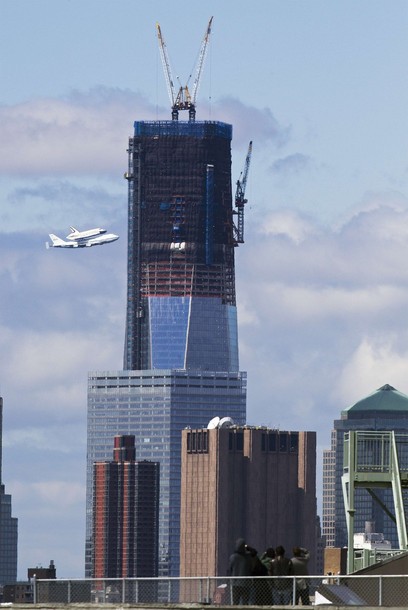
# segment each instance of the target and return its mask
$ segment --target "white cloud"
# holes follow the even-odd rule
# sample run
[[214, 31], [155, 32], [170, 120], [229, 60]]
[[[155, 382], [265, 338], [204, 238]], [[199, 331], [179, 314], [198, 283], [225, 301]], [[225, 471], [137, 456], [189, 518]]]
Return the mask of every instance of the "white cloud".
[[238, 146], [248, 146], [249, 141], [254, 140], [258, 147], [269, 143], [279, 148], [288, 142], [290, 135], [290, 128], [286, 126], [281, 125], [275, 117], [270, 109], [266, 107], [261, 109], [254, 106], [248, 106], [238, 99], [233, 97], [227, 97], [218, 101], [216, 105], [216, 112], [217, 120], [222, 120], [231, 124], [234, 126], [234, 143]]
[[2, 355], [0, 359], [4, 386], [14, 387], [17, 395], [31, 394], [30, 402], [35, 404], [37, 412], [46, 411], [53, 413], [63, 411], [72, 417], [75, 412], [83, 412], [86, 388], [86, 374], [89, 369], [103, 369], [120, 366], [119, 353], [117, 345], [112, 344], [112, 336], [100, 333], [96, 335], [92, 333], [44, 331], [38, 333], [26, 331], [17, 333], [2, 329], [0, 345]]
[[299, 243], [308, 237], [317, 233], [316, 228], [312, 220], [304, 217], [292, 210], [280, 210], [267, 214], [265, 217], [260, 228], [260, 233], [267, 235], [279, 235], [286, 236], [295, 242]]
[[[46, 100], [0, 108], [0, 132], [8, 156], [0, 158], [0, 171], [15, 176], [2, 209], [2, 230], [26, 222], [26, 232], [2, 233], [0, 241], [0, 274], [2, 298], [0, 313], [0, 351], [1, 391], [4, 398], [4, 476], [13, 498], [14, 514], [21, 517], [22, 557], [31, 563], [32, 548], [42, 552], [59, 545], [71, 558], [80, 557], [76, 574], [82, 576], [82, 530], [75, 541], [56, 541], [47, 533], [61, 531], [61, 523], [75, 523], [78, 532], [84, 523], [83, 480], [85, 475], [86, 371], [121, 368], [126, 295], [126, 187], [113, 180], [112, 173], [121, 176], [126, 166], [126, 144], [131, 126], [129, 116], [155, 117], [152, 109], [139, 95], [100, 88], [85, 94], [74, 93], [70, 99]], [[321, 227], [314, 219], [287, 207], [264, 214], [254, 206], [237, 266], [237, 298], [240, 327], [241, 368], [248, 370], [248, 421], [293, 429], [317, 429], [320, 447], [329, 445], [332, 423], [342, 409], [387, 382], [408, 393], [406, 378], [408, 333], [405, 316], [408, 306], [408, 204], [403, 194], [370, 192], [359, 205], [349, 209], [338, 227]], [[267, 110], [252, 108], [229, 98], [222, 103], [223, 119], [234, 124], [237, 145], [245, 148], [252, 137], [258, 142], [256, 150], [285, 145], [291, 133]], [[84, 252], [45, 251], [43, 243], [49, 230], [91, 220], [96, 211], [106, 221], [122, 223], [121, 240], [112, 245]], [[306, 159], [285, 157], [292, 170], [309, 166]], [[24, 179], [29, 166], [31, 175]]]
[[[2, 149], [8, 153], [0, 157], [0, 172], [4, 175], [18, 175], [23, 178], [37, 176], [75, 176], [106, 175], [113, 176], [123, 175], [127, 165], [126, 147], [128, 139], [133, 130], [132, 117], [142, 117], [146, 120], [158, 119], [157, 108], [150, 104], [140, 94], [106, 87], [97, 87], [86, 93], [74, 92], [67, 98], [41, 98], [11, 106], [0, 106], [0, 136], [2, 140]], [[246, 105], [237, 99], [229, 97], [217, 102], [217, 120], [224, 120], [234, 125], [234, 142], [237, 146], [248, 145], [248, 141], [254, 139], [258, 146], [270, 142], [277, 148], [286, 144], [290, 135], [290, 128], [280, 125], [269, 108], [261, 109]], [[168, 119], [166, 110], [160, 108], [161, 118]], [[299, 157], [297, 162], [298, 168], [301, 161]]]
[[343, 226], [334, 230], [318, 226], [310, 217], [306, 219], [294, 211], [270, 213], [258, 228], [252, 225], [239, 259], [237, 296], [240, 326], [240, 344], [241, 366], [248, 371], [249, 418], [252, 423], [259, 422], [301, 429], [315, 429], [327, 440], [319, 439], [320, 444], [329, 445], [329, 430], [342, 409], [388, 382], [404, 393], [408, 393], [406, 377], [408, 329], [406, 325], [406, 312], [408, 308], [408, 268], [404, 263], [408, 255], [408, 240], [402, 239], [408, 220], [408, 210], [376, 206], [354, 215]]
[[[85, 175], [110, 174], [124, 171], [127, 163], [126, 154], [126, 142], [132, 131], [132, 123], [129, 117], [136, 116], [143, 116], [147, 119], [155, 119], [155, 110], [141, 95], [122, 90], [97, 87], [86, 93], [73, 92], [69, 97], [60, 99], [50, 98], [37, 99], [12, 106], [0, 106], [0, 135], [2, 142], [2, 150], [8, 152], [0, 157], [0, 170], [2, 174], [35, 175]], [[117, 153], [122, 150], [123, 156]]]
[[345, 407], [370, 394], [387, 382], [398, 389], [404, 388], [407, 393], [408, 349], [399, 352], [397, 337], [387, 336], [380, 339], [362, 338], [351, 357], [345, 364], [337, 383], [335, 390], [339, 398], [344, 397]]
[[306, 170], [311, 165], [311, 160], [308, 156], [301, 153], [293, 153], [283, 158], [275, 160], [271, 166], [271, 171], [272, 173], [280, 176], [284, 175], [287, 180], [289, 176], [300, 173]]

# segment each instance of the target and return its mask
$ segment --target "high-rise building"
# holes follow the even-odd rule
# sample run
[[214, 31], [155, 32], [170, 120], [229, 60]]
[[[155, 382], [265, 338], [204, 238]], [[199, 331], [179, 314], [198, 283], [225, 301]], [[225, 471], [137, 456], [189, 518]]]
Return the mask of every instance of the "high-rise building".
[[234, 261], [234, 249], [238, 242], [234, 230], [231, 185], [231, 148], [232, 126], [217, 122], [173, 121], [135, 122], [134, 135], [129, 141], [128, 186], [128, 282], [124, 370], [89, 373], [88, 383], [87, 548], [86, 574], [90, 575], [92, 515], [92, 462], [107, 459], [113, 434], [135, 434], [137, 459], [159, 461], [161, 497], [159, 524], [159, 575], [178, 576], [179, 570], [181, 431], [187, 427], [203, 427], [220, 412], [233, 418], [238, 425], [246, 421], [246, 374], [239, 371]]
[[165, 369], [193, 369], [219, 371], [238, 371], [238, 356], [234, 267], [234, 240], [232, 216], [231, 175], [231, 126], [224, 123], [163, 121], [159, 122], [135, 122], [135, 136], [129, 141], [128, 280], [126, 336], [124, 370]]
[[245, 426], [239, 427], [187, 430], [182, 432], [182, 465], [180, 576], [221, 576], [227, 574], [229, 558], [234, 549], [236, 540], [241, 537], [261, 554], [268, 547], [284, 546], [289, 557], [294, 546], [307, 547], [311, 554], [309, 572], [315, 574], [317, 537], [316, 522], [316, 432], [283, 431]]
[[134, 435], [116, 435], [114, 439], [113, 461], [95, 462], [93, 468], [93, 565], [92, 576], [96, 578], [153, 577], [158, 576], [158, 522], [159, 500], [159, 466], [158, 462], [136, 461]]
[[[408, 449], [405, 436], [408, 432], [408, 397], [387, 384], [341, 412], [341, 419], [334, 421], [334, 428], [331, 434], [331, 448], [323, 451], [323, 497], [322, 532], [326, 539], [326, 546], [342, 548], [348, 544], [346, 519], [341, 478], [343, 473], [344, 433], [350, 431], [394, 431], [396, 435], [396, 443], [400, 466], [404, 469], [408, 468]], [[366, 522], [372, 522], [376, 532], [384, 534], [385, 539], [389, 540], [393, 548], [398, 548], [398, 539], [396, 526], [393, 520], [382, 507], [386, 506], [390, 512], [394, 512], [392, 489], [376, 489], [375, 496], [363, 488], [355, 490], [355, 505], [354, 532], [365, 532]], [[407, 491], [403, 489], [406, 511], [408, 504]]]
[[18, 532], [18, 519], [12, 516], [12, 500], [11, 495], [5, 493], [5, 487], [2, 481], [2, 439], [3, 407], [3, 400], [0, 396], [0, 585], [16, 582], [17, 576], [17, 554]]

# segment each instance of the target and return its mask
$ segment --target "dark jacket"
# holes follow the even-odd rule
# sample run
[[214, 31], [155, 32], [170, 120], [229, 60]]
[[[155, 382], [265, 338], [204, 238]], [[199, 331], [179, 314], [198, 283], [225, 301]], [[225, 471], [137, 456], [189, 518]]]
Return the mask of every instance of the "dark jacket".
[[293, 565], [294, 574], [297, 576], [303, 576], [308, 575], [308, 562], [310, 558], [310, 554], [306, 548], [300, 548], [301, 556], [295, 556], [290, 559]]
[[253, 562], [252, 561], [252, 554], [247, 550], [246, 545], [244, 539], [241, 538], [236, 541], [235, 552], [230, 556], [229, 563], [228, 575], [233, 576], [250, 576], [252, 573]]
[[277, 556], [272, 562], [272, 572], [274, 576], [290, 576], [294, 574], [294, 571], [292, 561], [286, 557], [282, 556]]

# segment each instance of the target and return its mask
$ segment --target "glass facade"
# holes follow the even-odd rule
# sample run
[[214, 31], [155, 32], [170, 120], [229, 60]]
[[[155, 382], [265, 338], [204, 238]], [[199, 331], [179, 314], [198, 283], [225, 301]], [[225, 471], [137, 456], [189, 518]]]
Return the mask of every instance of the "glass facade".
[[224, 371], [238, 371], [238, 350], [237, 317], [236, 307], [223, 304], [220, 298], [188, 297], [148, 297], [147, 302], [149, 316], [150, 354], [150, 368], [155, 369], [171, 368], [190, 369], [198, 369]]
[[87, 522], [87, 531], [92, 532], [92, 475], [94, 462], [109, 459], [112, 452], [113, 437], [118, 434], [135, 434], [136, 461], [147, 460], [160, 462], [159, 560], [159, 575], [178, 575], [179, 554], [181, 454], [181, 431], [186, 428], [204, 428], [212, 418], [227, 413], [238, 424], [244, 424], [246, 415], [246, 374], [241, 372], [229, 373], [177, 370], [148, 370], [144, 371], [116, 371], [89, 373], [88, 386]]
[[151, 368], [165, 369], [172, 368], [185, 368], [185, 362], [187, 337], [191, 299], [186, 297], [151, 297], [148, 299], [150, 330], [150, 340]]
[[90, 576], [92, 505], [92, 462], [109, 458], [113, 435], [118, 434], [134, 434], [136, 443], [136, 460], [160, 461], [159, 574], [165, 576], [178, 576], [179, 570], [181, 431], [187, 427], [205, 427], [214, 416], [230, 416], [238, 426], [246, 421], [246, 374], [239, 371], [237, 320], [235, 288], [235, 252], [231, 176], [231, 148], [232, 126], [212, 121], [205, 122], [158, 121], [134, 123], [134, 137], [129, 139], [128, 154], [128, 247], [126, 322], [123, 371], [89, 374], [88, 407], [86, 576]]

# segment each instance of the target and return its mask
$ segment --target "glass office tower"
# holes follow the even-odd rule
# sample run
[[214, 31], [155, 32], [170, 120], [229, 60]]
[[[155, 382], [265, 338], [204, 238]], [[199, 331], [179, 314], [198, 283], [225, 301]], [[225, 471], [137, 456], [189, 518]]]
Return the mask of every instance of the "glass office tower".
[[124, 370], [90, 373], [88, 387], [87, 573], [91, 554], [92, 478], [92, 462], [109, 457], [114, 434], [135, 434], [137, 460], [147, 459], [160, 462], [159, 571], [161, 575], [177, 576], [179, 572], [180, 471], [181, 429], [206, 426], [214, 416], [231, 416], [238, 425], [246, 421], [246, 374], [239, 371], [234, 261], [235, 246], [231, 184], [231, 125], [217, 122], [156, 121], [135, 123], [134, 137], [129, 139], [128, 192], [128, 255], [127, 310], [124, 357]]

